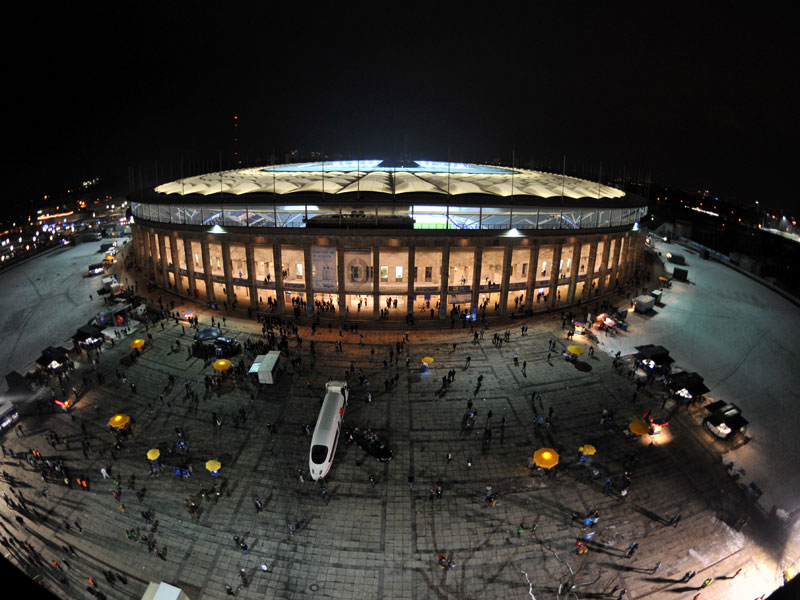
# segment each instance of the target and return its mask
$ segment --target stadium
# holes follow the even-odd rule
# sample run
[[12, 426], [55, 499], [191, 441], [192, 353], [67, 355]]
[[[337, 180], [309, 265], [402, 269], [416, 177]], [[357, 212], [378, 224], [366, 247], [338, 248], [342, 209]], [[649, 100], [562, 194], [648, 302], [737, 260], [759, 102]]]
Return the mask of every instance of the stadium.
[[487, 165], [407, 160], [399, 164], [377, 160], [352, 160], [246, 168], [188, 177], [138, 192], [129, 197], [134, 249], [138, 262], [155, 284], [181, 296], [243, 310], [274, 314], [319, 310], [357, 319], [404, 319], [410, 314], [432, 318], [507, 316], [545, 312], [598, 299], [634, 277], [644, 253], [644, 237], [637, 225], [648, 212], [645, 198], [600, 183], [552, 173]]

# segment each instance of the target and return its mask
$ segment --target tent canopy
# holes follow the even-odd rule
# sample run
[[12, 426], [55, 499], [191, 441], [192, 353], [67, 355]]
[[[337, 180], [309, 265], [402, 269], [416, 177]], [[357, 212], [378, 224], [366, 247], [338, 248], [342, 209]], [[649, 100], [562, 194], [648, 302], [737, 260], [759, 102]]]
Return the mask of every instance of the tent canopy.
[[650, 345], [636, 346], [638, 351], [635, 357], [638, 360], [651, 360], [660, 365], [667, 365], [672, 363], [675, 361], [669, 355], [669, 351], [662, 346]]
[[100, 328], [93, 325], [85, 325], [78, 329], [74, 337], [75, 340], [80, 341], [84, 341], [89, 338], [98, 338], [102, 337], [102, 331]]
[[54, 361], [61, 362], [68, 356], [68, 351], [62, 347], [54, 347], [52, 346], [45, 349], [40, 357], [36, 360], [37, 364], [44, 366], [48, 365]]
[[710, 391], [705, 385], [702, 377], [696, 373], [680, 372], [671, 376], [668, 387], [672, 393], [676, 392], [685, 388], [692, 396], [698, 396], [706, 393]]

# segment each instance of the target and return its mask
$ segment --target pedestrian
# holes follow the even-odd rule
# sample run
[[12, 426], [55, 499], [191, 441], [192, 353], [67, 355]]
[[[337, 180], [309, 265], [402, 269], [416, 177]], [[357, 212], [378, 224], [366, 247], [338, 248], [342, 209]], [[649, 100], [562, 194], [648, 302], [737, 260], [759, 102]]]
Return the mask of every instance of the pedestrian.
[[414, 477], [411, 473], [408, 477], [408, 482], [410, 490], [411, 489], [413, 489], [414, 485]]
[[638, 543], [636, 542], [632, 542], [628, 547], [625, 554], [625, 558], [630, 559], [638, 547]]
[[292, 536], [294, 535], [295, 527], [293, 523], [289, 523], [288, 526], [290, 536]]
[[448, 452], [447, 455], [447, 463], [450, 464], [452, 460], [453, 457], [451, 452]]
[[681, 581], [685, 583], [688, 582], [696, 575], [696, 571], [687, 571], [684, 575]]
[[655, 574], [659, 569], [662, 565], [662, 561], [658, 561], [652, 570], [652, 574]]
[[105, 466], [102, 466], [100, 470], [101, 474], [103, 477], [103, 479], [107, 479], [109, 476], [108, 472]]

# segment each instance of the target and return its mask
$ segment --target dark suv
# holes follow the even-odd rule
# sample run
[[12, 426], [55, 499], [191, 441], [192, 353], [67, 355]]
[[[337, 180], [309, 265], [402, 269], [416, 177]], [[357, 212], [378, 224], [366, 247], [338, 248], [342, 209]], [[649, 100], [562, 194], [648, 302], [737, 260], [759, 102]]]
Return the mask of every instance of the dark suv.
[[214, 342], [216, 356], [229, 357], [235, 355], [241, 352], [241, 344], [235, 339], [227, 337], [218, 337]]

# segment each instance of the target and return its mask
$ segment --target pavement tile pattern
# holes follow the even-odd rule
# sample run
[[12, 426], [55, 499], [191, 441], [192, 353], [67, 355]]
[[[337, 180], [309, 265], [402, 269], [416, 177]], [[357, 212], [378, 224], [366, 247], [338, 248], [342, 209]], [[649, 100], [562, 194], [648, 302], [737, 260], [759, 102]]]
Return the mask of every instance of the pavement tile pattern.
[[[568, 339], [559, 314], [489, 324], [476, 344], [468, 327], [408, 328], [398, 323], [362, 323], [358, 332], [328, 330], [325, 318], [312, 336], [309, 319], [299, 321], [298, 337], [288, 335], [288, 359], [296, 358], [276, 384], [262, 388], [232, 377], [206, 391], [203, 377], [215, 375], [207, 361], [187, 356], [193, 329], [167, 318], [104, 346], [96, 371], [85, 353], [76, 356], [71, 386], [87, 373], [93, 382], [71, 413], [27, 410], [20, 435], [10, 431], [3, 439], [5, 479], [0, 485], [12, 503], [0, 505], [4, 536], [29, 543], [44, 564], [39, 566], [27, 549], [11, 541], [3, 555], [61, 598], [89, 598], [88, 576], [108, 598], [139, 598], [150, 581], [164, 581], [182, 588], [192, 598], [224, 598], [232, 594], [244, 598], [555, 598], [571, 589], [579, 597], [638, 598], [754, 598], [778, 585], [773, 565], [780, 532], [755, 511], [699, 428], [700, 409], [677, 410], [657, 384], [646, 386], [632, 403], [634, 383], [600, 351], [569, 362], [559, 354]], [[326, 380], [342, 380], [352, 364], [369, 379], [368, 386], [349, 375], [351, 394], [344, 427], [370, 428], [386, 439], [395, 453], [390, 463], [377, 462], [354, 443], [340, 442], [332, 472], [323, 486], [308, 477], [309, 436], [303, 426], [315, 424]], [[61, 457], [72, 474], [90, 478], [88, 491], [42, 477], [26, 460], [31, 448], [47, 458]], [[628, 438], [626, 424], [647, 410], [670, 421], [664, 435]], [[227, 314], [223, 332], [242, 341], [263, 339], [259, 322]], [[120, 411], [132, 417], [132, 434], [117, 450], [106, 422]], [[551, 447], [560, 454], [559, 465], [548, 472], [531, 467], [534, 450]], [[153, 340], [134, 361], [130, 360], [129, 340], [149, 333]], [[163, 470], [153, 477], [145, 453], [152, 447], [161, 449]], [[197, 308], [202, 328], [222, 314]], [[593, 444], [598, 453], [581, 462], [577, 447]], [[203, 467], [212, 457], [223, 465], [217, 478]], [[174, 475], [172, 465], [192, 465], [188, 478]], [[177, 449], [176, 425], [184, 431], [187, 451]], [[620, 495], [625, 470], [632, 478], [627, 498]], [[55, 430], [61, 441], [51, 448], [44, 435]], [[477, 412], [470, 427], [465, 415], [469, 401]], [[185, 381], [199, 397], [197, 404], [186, 398]], [[452, 558], [453, 568], [440, 568], [437, 556]], [[598, 522], [584, 527], [583, 517], [598, 512]], [[107, 570], [120, 575], [114, 586], [102, 576]], [[493, 336], [509, 331], [508, 341], [493, 344]], [[602, 409], [614, 410], [614, 417], [601, 424]], [[423, 355], [435, 358], [428, 370], [420, 367]], [[578, 555], [575, 544], [580, 538], [590, 550]], [[551, 425], [537, 426], [537, 417], [551, 415]], [[496, 505], [487, 500], [487, 485], [498, 495]], [[125, 532], [139, 528], [139, 542], [129, 539]], [[54, 559], [69, 562], [70, 568], [50, 567]], [[253, 353], [243, 352], [241, 358], [247, 370]], [[698, 571], [688, 583], [680, 581], [686, 571]], [[634, 541], [639, 547], [629, 559], [624, 554]], [[589, 349], [588, 339], [577, 335], [573, 341]], [[84, 455], [82, 427], [91, 446]], [[220, 428], [212, 424], [212, 411], [222, 419]], [[455, 372], [453, 381], [442, 387], [447, 372]], [[100, 476], [103, 465], [111, 469], [109, 480]], [[397, 356], [406, 329], [411, 336]], [[613, 477], [613, 489], [605, 490], [606, 477]], [[244, 553], [234, 536], [248, 544]], [[74, 545], [76, 557], [63, 549]], [[142, 513], [153, 509], [149, 523]]]

